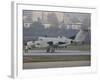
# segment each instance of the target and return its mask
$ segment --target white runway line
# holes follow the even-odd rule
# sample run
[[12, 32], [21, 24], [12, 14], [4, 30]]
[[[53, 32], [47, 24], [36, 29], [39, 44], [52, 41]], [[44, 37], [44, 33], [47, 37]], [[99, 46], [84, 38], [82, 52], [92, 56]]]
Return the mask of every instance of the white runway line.
[[88, 51], [77, 51], [65, 50], [57, 50], [53, 53], [48, 53], [44, 50], [29, 50], [28, 53], [24, 53], [25, 56], [32, 55], [90, 55], [90, 52]]

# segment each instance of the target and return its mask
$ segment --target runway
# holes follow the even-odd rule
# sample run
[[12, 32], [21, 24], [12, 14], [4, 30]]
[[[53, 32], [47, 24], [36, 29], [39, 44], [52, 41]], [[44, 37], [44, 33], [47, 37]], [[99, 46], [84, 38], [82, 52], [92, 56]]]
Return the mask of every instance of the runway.
[[30, 50], [26, 53], [23, 53], [24, 57], [25, 56], [33, 55], [31, 56], [38, 55], [90, 55], [90, 52], [88, 51], [79, 51], [65, 50], [57, 50], [53, 53], [47, 53], [46, 50]]
[[79, 51], [65, 50], [57, 50], [53, 53], [48, 53], [44, 50], [29, 50], [28, 53], [24, 53], [23, 57], [24, 61], [23, 65], [23, 69], [32, 69], [47, 68], [55, 68], [59, 67], [57, 68], [62, 67], [75, 67], [86, 66], [90, 66], [91, 63], [90, 58], [90, 52], [88, 51]]
[[86, 66], [90, 66], [91, 64], [91, 62], [89, 61], [62, 61], [64, 62], [61, 61], [59, 62], [41, 62], [31, 63], [33, 62], [29, 63], [24, 63], [23, 65], [23, 69], [33, 69], [46, 68], [54, 68], [67, 67], [75, 67]]

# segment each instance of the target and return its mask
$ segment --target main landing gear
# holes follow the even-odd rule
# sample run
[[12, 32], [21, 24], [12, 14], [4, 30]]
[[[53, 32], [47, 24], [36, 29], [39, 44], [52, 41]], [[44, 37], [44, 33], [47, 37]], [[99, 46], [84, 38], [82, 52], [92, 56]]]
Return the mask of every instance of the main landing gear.
[[55, 52], [55, 48], [51, 46], [49, 46], [46, 51], [48, 53], [54, 53]]

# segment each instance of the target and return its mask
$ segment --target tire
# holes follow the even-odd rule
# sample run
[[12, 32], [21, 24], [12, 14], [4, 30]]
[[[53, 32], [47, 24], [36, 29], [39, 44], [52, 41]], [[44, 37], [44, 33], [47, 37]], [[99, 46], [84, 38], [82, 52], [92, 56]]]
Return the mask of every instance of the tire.
[[51, 50], [51, 53], [54, 53], [55, 51], [55, 49], [53, 47]]
[[46, 52], [49, 53], [50, 52], [50, 48], [47, 48]]

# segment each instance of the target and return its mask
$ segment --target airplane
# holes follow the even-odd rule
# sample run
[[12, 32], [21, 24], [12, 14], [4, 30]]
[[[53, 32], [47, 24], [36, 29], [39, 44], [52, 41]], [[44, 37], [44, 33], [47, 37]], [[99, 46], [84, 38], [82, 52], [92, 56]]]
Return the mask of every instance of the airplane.
[[37, 37], [39, 38], [35, 41], [28, 41], [27, 44], [26, 49], [32, 48], [32, 46], [35, 46], [37, 48], [46, 48], [46, 52], [50, 52], [51, 53], [56, 52], [54, 51], [58, 48], [67, 48], [67, 46], [75, 42], [78, 43], [79, 43], [83, 42], [87, 34], [87, 31], [89, 30], [81, 29], [80, 29], [78, 33], [76, 35], [69, 38], [63, 36], [53, 37]]

